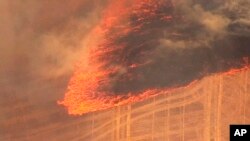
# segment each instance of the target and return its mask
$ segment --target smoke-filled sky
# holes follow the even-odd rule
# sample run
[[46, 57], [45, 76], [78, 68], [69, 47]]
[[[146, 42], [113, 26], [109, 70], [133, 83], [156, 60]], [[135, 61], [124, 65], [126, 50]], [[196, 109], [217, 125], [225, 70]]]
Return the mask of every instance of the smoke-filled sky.
[[[162, 1], [137, 1], [133, 3], [135, 6], [129, 9], [123, 16], [117, 15], [111, 15], [117, 19], [111, 27], [105, 27], [108, 31], [104, 35], [104, 41], [102, 41], [97, 50], [110, 50], [94, 57], [100, 59], [100, 62], [105, 62], [104, 66], [104, 70], [108, 70], [117, 67], [120, 69], [109, 76], [111, 83], [109, 86], [112, 92], [127, 92], [141, 90], [149, 88], [162, 87], [178, 85], [185, 83], [211, 73], [228, 70], [233, 67], [237, 67], [243, 65], [243, 57], [250, 55], [249, 26], [249, 14], [246, 7], [245, 12], [243, 8], [239, 11], [235, 11], [237, 7], [229, 7], [230, 2], [206, 1], [191, 1], [193, 0], [177, 1], [164, 0]], [[241, 3], [243, 6], [248, 4]]]
[[[76, 95], [91, 95], [91, 100], [104, 96], [106, 100], [112, 96], [142, 92], [147, 90], [181, 86], [210, 74], [224, 71], [244, 65], [243, 57], [250, 56], [250, 2], [246, 0], [231, 1], [227, 0], [177, 0], [173, 1], [167, 0], [122, 0], [118, 1], [112, 0], [45, 0], [41, 1], [35, 0], [16, 1], [0, 0], [0, 85], [2, 89], [0, 103], [3, 107], [14, 101], [13, 97], [27, 100], [33, 105], [50, 101], [56, 103], [58, 99], [63, 99], [64, 93]], [[69, 107], [66, 94], [63, 104]], [[81, 103], [74, 106], [84, 105], [84, 97]], [[0, 111], [6, 113], [7, 108]], [[68, 82], [70, 88], [66, 90]], [[71, 91], [80, 92], [75, 94]], [[82, 76], [88, 74], [92, 76]], [[80, 114], [84, 112], [80, 110]]]
[[[246, 63], [244, 58], [250, 56], [250, 52], [249, 7], [249, 1], [217, 1], [195, 0], [162, 0], [158, 1], [152, 0], [123, 0], [109, 3], [104, 9], [99, 22], [89, 35], [93, 41], [89, 41], [89, 46], [77, 67], [70, 81], [64, 100], [59, 102], [67, 107], [70, 114], [80, 114], [88, 112], [107, 108], [122, 103], [133, 102], [146, 97], [145, 93], [151, 91], [158, 91], [169, 88], [182, 86], [210, 74], [222, 72], [235, 68], [243, 67]], [[146, 96], [155, 95], [151, 93]]]
[[[63, 110], [63, 107], [57, 105], [56, 100], [63, 98], [64, 94], [75, 64], [80, 56], [84, 56], [84, 48], [86, 48], [86, 40], [92, 40], [87, 37], [89, 32], [100, 21], [101, 13], [108, 3], [104, 0], [13, 0], [0, 0], [0, 85], [1, 89], [0, 96], [0, 140], [21, 140], [27, 132], [31, 133], [51, 125], [65, 123], [68, 119], [66, 111]], [[52, 117], [61, 117], [59, 120]]]

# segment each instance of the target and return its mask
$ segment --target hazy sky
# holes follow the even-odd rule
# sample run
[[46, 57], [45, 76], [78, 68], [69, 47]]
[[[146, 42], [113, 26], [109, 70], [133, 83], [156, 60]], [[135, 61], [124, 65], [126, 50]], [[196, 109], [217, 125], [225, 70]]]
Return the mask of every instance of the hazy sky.
[[[84, 58], [89, 43], [94, 42], [98, 42], [92, 33], [93, 28], [99, 25], [103, 19], [103, 12], [108, 10], [112, 13], [113, 9], [109, 9], [113, 2], [112, 0], [19, 0], [12, 1], [8, 0], [0, 0], [0, 85], [1, 89], [0, 96], [0, 139], [11, 135], [16, 136], [23, 133], [18, 133], [17, 129], [23, 127], [24, 123], [28, 126], [22, 130], [27, 131], [33, 126], [39, 126], [50, 122], [50, 114], [47, 110], [50, 104], [50, 112], [56, 111], [65, 112], [64, 118], [67, 118], [66, 112], [56, 104], [57, 100], [62, 99], [66, 90], [68, 82], [74, 70], [74, 64]], [[136, 91], [151, 87], [162, 87], [182, 84], [194, 79], [199, 78], [209, 73], [212, 73], [238, 66], [243, 62], [241, 57], [250, 56], [250, 21], [249, 0], [244, 0], [231, 2], [227, 0], [175, 0], [176, 9], [172, 9], [164, 5], [159, 6], [160, 9], [155, 14], [168, 14], [172, 12], [173, 16], [173, 22], [164, 22], [158, 19], [148, 17], [147, 21], [138, 21], [139, 18], [143, 18], [143, 14], [140, 10], [138, 15], [128, 12], [130, 18], [124, 19], [116, 14], [120, 22], [116, 24], [116, 27], [108, 27], [109, 36], [105, 35], [103, 38], [116, 45], [120, 45], [126, 43], [125, 52], [118, 54], [112, 52], [106, 56], [118, 57], [113, 60], [106, 57], [108, 66], [113, 66], [118, 65], [116, 61], [125, 59], [123, 68], [127, 70], [117, 74], [112, 81], [112, 87], [107, 91], [120, 92]], [[123, 20], [131, 22], [130, 28], [140, 23], [143, 27], [137, 32], [131, 32], [121, 36], [113, 37], [125, 29], [119, 27], [123, 24]], [[123, 79], [127, 74], [129, 67], [133, 62], [142, 64], [149, 61], [154, 62], [131, 71], [131, 76], [137, 76], [139, 73], [141, 79], [129, 80]], [[18, 118], [33, 112], [30, 117], [34, 118], [38, 112], [43, 114], [46, 120], [28, 124], [28, 120], [24, 120], [20, 122]], [[139, 55], [140, 51], [152, 52], [143, 56]], [[184, 16], [185, 22], [180, 20], [180, 16]], [[146, 32], [142, 37], [140, 32]], [[141, 48], [137, 45], [144, 43]], [[127, 2], [133, 3], [133, 1], [125, 0]]]
[[[63, 107], [57, 105], [56, 100], [62, 99], [75, 64], [79, 57], [84, 52], [86, 36], [91, 29], [98, 23], [102, 9], [106, 6], [106, 1], [102, 0], [37, 0], [17, 0], [13, 1], [5, 0], [0, 0], [0, 85], [1, 89], [0, 96], [0, 140], [11, 140], [18, 139], [29, 131], [31, 134], [31, 130], [35, 132], [46, 125], [50, 126], [52, 121], [55, 124], [64, 122], [68, 115], [63, 109]], [[60, 116], [60, 110], [64, 113], [59, 120], [53, 119], [53, 116]], [[40, 120], [37, 120], [38, 115], [40, 115]]]

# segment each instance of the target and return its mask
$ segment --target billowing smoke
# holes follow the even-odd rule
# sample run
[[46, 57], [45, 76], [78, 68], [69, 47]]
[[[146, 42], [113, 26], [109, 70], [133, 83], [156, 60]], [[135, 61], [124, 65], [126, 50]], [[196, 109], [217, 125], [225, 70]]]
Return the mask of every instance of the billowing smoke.
[[[115, 79], [112, 85], [111, 91], [118, 92], [125, 92], [138, 91], [150, 88], [156, 88], [182, 85], [196, 79], [212, 73], [224, 71], [236, 67], [241, 67], [244, 63], [242, 57], [250, 55], [250, 38], [248, 13], [247, 7], [245, 11], [233, 11], [239, 7], [244, 10], [244, 7], [249, 6], [249, 2], [243, 1], [234, 5], [238, 7], [228, 7], [232, 5], [229, 1], [219, 3], [216, 1], [173, 1], [165, 0], [163, 1], [150, 1], [139, 3], [136, 8], [133, 8], [129, 14], [128, 27], [118, 25], [111, 27], [105, 37], [105, 44], [101, 45], [104, 48], [115, 48], [122, 46], [124, 47], [101, 55], [98, 59], [106, 60], [106, 68], [116, 65], [121, 65], [123, 69], [123, 73], [119, 72], [113, 74], [109, 79]], [[121, 34], [128, 28], [133, 28], [138, 27], [125, 34]], [[134, 65], [136, 67], [129, 67]], [[125, 23], [119, 23], [122, 25]]]
[[[0, 140], [40, 140], [30, 138], [37, 137], [35, 133], [40, 131], [49, 128], [53, 123], [55, 129], [63, 129], [58, 126], [71, 121], [67, 114], [62, 115], [61, 113], [65, 112], [63, 108], [57, 105], [56, 101], [62, 97], [67, 85], [70, 76], [74, 69], [74, 65], [80, 56], [84, 56], [84, 51], [87, 47], [85, 42], [93, 39], [88, 37], [89, 33], [96, 24], [98, 24], [103, 10], [107, 5], [109, 0], [0, 0], [0, 89]], [[55, 138], [53, 133], [46, 138]], [[64, 135], [60, 135], [60, 140], [63, 138], [67, 140]]]
[[250, 14], [248, 9], [250, 6], [250, 2], [246, 0], [233, 1], [223, 0], [218, 1], [204, 0], [139, 0], [135, 1], [123, 0], [125, 1], [113, 2], [107, 7], [103, 15], [103, 19], [93, 31], [93, 35], [99, 38], [90, 48], [87, 55], [83, 57], [85, 61], [78, 66], [74, 75], [69, 83], [69, 87], [64, 100], [60, 103], [68, 107], [70, 114], [80, 114], [88, 112], [107, 108], [124, 103], [140, 100], [156, 93], [153, 92], [145, 95], [145, 92], [152, 91], [158, 91], [169, 88], [182, 86], [210, 74], [227, 71], [233, 68], [240, 68], [246, 65], [245, 58], [250, 56]]
[[[48, 79], [60, 77], [71, 72], [72, 71], [73, 65], [83, 53], [86, 47], [85, 40], [89, 40], [87, 36], [90, 31], [99, 21], [101, 12], [108, 2], [104, 0], [103, 1], [95, 0], [77, 0], [61, 2], [53, 0], [36, 1], [28, 0], [24, 2], [16, 1], [0, 0], [0, 27], [1, 31], [0, 36], [0, 50], [1, 60], [0, 73], [6, 81], [12, 81], [16, 83], [22, 84], [23, 78], [27, 81], [37, 79]], [[8, 82], [10, 86], [12, 82]]]
[[[4, 133], [3, 129], [17, 128], [24, 129], [16, 124], [9, 126], [10, 114], [15, 120], [18, 116], [29, 115], [33, 109], [27, 108], [27, 112], [16, 112], [23, 111], [22, 106], [17, 105], [28, 105], [28, 107], [38, 107], [44, 109], [44, 113], [48, 112], [45, 105], [51, 105], [51, 110], [57, 111], [63, 109], [55, 103], [59, 98], [63, 97], [63, 92], [66, 88], [67, 82], [74, 69], [74, 66], [79, 57], [84, 55], [86, 47], [85, 41], [93, 39], [88, 37], [91, 30], [99, 21], [103, 10], [108, 4], [109, 0], [72, 0], [68, 1], [48, 0], [36, 1], [32, 0], [18, 1], [0, 0], [0, 84], [1, 88], [0, 97], [0, 111], [1, 119], [0, 123], [1, 131], [0, 136]], [[15, 129], [11, 134], [18, 133]], [[30, 123], [23, 123], [24, 126]], [[21, 109], [14, 108], [15, 106]], [[2, 124], [5, 123], [6, 127]]]

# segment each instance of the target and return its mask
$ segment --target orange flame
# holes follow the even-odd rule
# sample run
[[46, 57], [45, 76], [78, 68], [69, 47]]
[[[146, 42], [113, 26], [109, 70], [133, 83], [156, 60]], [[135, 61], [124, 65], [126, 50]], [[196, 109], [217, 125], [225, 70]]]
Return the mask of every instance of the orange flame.
[[[103, 67], [106, 65], [105, 61], [100, 58], [111, 52], [118, 50], [122, 50], [123, 46], [112, 48], [106, 48], [102, 46], [98, 45], [89, 50], [89, 56], [87, 57], [88, 63], [85, 65], [79, 64], [74, 74], [69, 83], [68, 88], [63, 101], [58, 101], [58, 104], [65, 105], [68, 109], [68, 113], [75, 115], [81, 115], [85, 113], [101, 110], [128, 103], [140, 101], [147, 98], [154, 96], [158, 94], [164, 90], [153, 89], [149, 89], [142, 92], [125, 94], [117, 94], [104, 90], [109, 88], [108, 84], [112, 84], [111, 80], [108, 77], [114, 73], [124, 73], [128, 68], [132, 69], [144, 64], [132, 64], [124, 68], [118, 64], [113, 66], [107, 67]], [[132, 28], [129, 25], [129, 21], [126, 21], [128, 15], [127, 13], [133, 9], [127, 6], [133, 1], [126, 0], [122, 0], [120, 1], [116, 1], [108, 7], [104, 13], [104, 17], [99, 26], [94, 29], [92, 35], [96, 34], [101, 37], [108, 34], [109, 29], [118, 25], [120, 30], [119, 34], [125, 34], [132, 30], [137, 30], [141, 26], [136, 26]], [[137, 0], [133, 2], [134, 6], [133, 14], [140, 10], [135, 8], [140, 4], [141, 6], [147, 2], [153, 3], [155, 1], [147, 0]], [[144, 13], [146, 12], [149, 16], [154, 16], [154, 12], [145, 10]], [[171, 16], [163, 17], [162, 21], [163, 20], [171, 20]], [[108, 44], [108, 40], [103, 40], [101, 44]], [[112, 39], [112, 36], [122, 36], [120, 35], [110, 35]], [[144, 19], [137, 19], [140, 20], [146, 20]], [[117, 34], [119, 33], [112, 33]]]
[[233, 75], [239, 72], [249, 69], [249, 65], [247, 63], [245, 66], [241, 68], [239, 68], [235, 69], [237, 68], [231, 69], [229, 71], [222, 73], [225, 75]]
[[[169, 92], [171, 89], [167, 88], [159, 89], [156, 88], [152, 89], [147, 89], [143, 91], [134, 93], [115, 93], [111, 91], [113, 80], [109, 78], [114, 74], [121, 74], [125, 73], [129, 69], [134, 69], [144, 64], [135, 63], [124, 66], [121, 64], [107, 65], [106, 60], [102, 57], [106, 57], [109, 52], [114, 52], [123, 50], [123, 45], [110, 48], [105, 47], [110, 45], [108, 41], [104, 39], [100, 40], [96, 46], [90, 48], [88, 56], [83, 60], [87, 60], [87, 65], [79, 64], [70, 81], [68, 87], [67, 91], [63, 100], [58, 102], [58, 104], [63, 105], [68, 108], [68, 113], [74, 115], [81, 115], [87, 113], [105, 109], [129, 103], [137, 102], [160, 94]], [[130, 1], [128, 0], [120, 0], [122, 1], [117, 1], [109, 7], [104, 14], [104, 18], [101, 22], [99, 26], [94, 29], [92, 35], [96, 34], [101, 37], [104, 36], [108, 36], [111, 41], [113, 36], [122, 36], [116, 34], [125, 34], [132, 30], [137, 30], [141, 25], [131, 28], [129, 25], [129, 21], [124, 20], [128, 15], [128, 11], [137, 12], [139, 11], [135, 8], [140, 4], [148, 2], [156, 2], [151, 0], [139, 0], [133, 1], [135, 6], [131, 8], [127, 6]], [[116, 35], [109, 35], [109, 28], [114, 27], [119, 25], [121, 30], [119, 33], [113, 33]], [[171, 15], [167, 16], [163, 16], [161, 20], [167, 21], [172, 20], [173, 17]], [[155, 16], [154, 12], [145, 10], [144, 12], [149, 16]], [[239, 70], [232, 70], [227, 73], [234, 73]], [[140, 20], [146, 20], [144, 19], [137, 19]], [[188, 86], [192, 85], [195, 81]], [[121, 19], [117, 17], [123, 17]], [[102, 46], [103, 43], [106, 46]], [[154, 5], [155, 7], [157, 3]]]

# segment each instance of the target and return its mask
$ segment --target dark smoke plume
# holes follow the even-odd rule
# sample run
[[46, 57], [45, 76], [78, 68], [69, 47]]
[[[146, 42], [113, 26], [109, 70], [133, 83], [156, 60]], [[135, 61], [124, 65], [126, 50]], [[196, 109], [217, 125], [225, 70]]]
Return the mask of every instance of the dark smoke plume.
[[[125, 93], [133, 91], [139, 91], [150, 88], [174, 87], [182, 85], [210, 74], [226, 71], [233, 68], [239, 68], [245, 65], [243, 58], [250, 56], [250, 15], [246, 7], [250, 7], [249, 2], [245, 1], [237, 1], [237, 3], [228, 1], [187, 0], [181, 1], [159, 0], [161, 1], [155, 1], [141, 2], [130, 11], [127, 22], [122, 21], [115, 26], [108, 29], [108, 31], [105, 35], [105, 41], [100, 48], [110, 49], [114, 50], [98, 57], [106, 62], [104, 69], [108, 69], [118, 65], [126, 69], [120, 72], [113, 73], [110, 77], [112, 86], [109, 90], [116, 93]], [[127, 28], [133, 29], [124, 34]], [[124, 17], [117, 17], [122, 19]], [[121, 48], [117, 47], [124, 46]]]
[[82, 114], [134, 102], [140, 101], [158, 94], [165, 93], [170, 89], [187, 85], [195, 80], [214, 73], [221, 73], [233, 69], [237, 69], [246, 66], [246, 58], [250, 57], [250, 26], [249, 11], [250, 3], [246, 0], [233, 1], [223, 0], [156, 0], [122, 0], [110, 2], [103, 12], [102, 18], [90, 35], [92, 42], [83, 56], [82, 62], [77, 67], [69, 83], [68, 88], [63, 101], [57, 102], [67, 107], [69, 114]]

